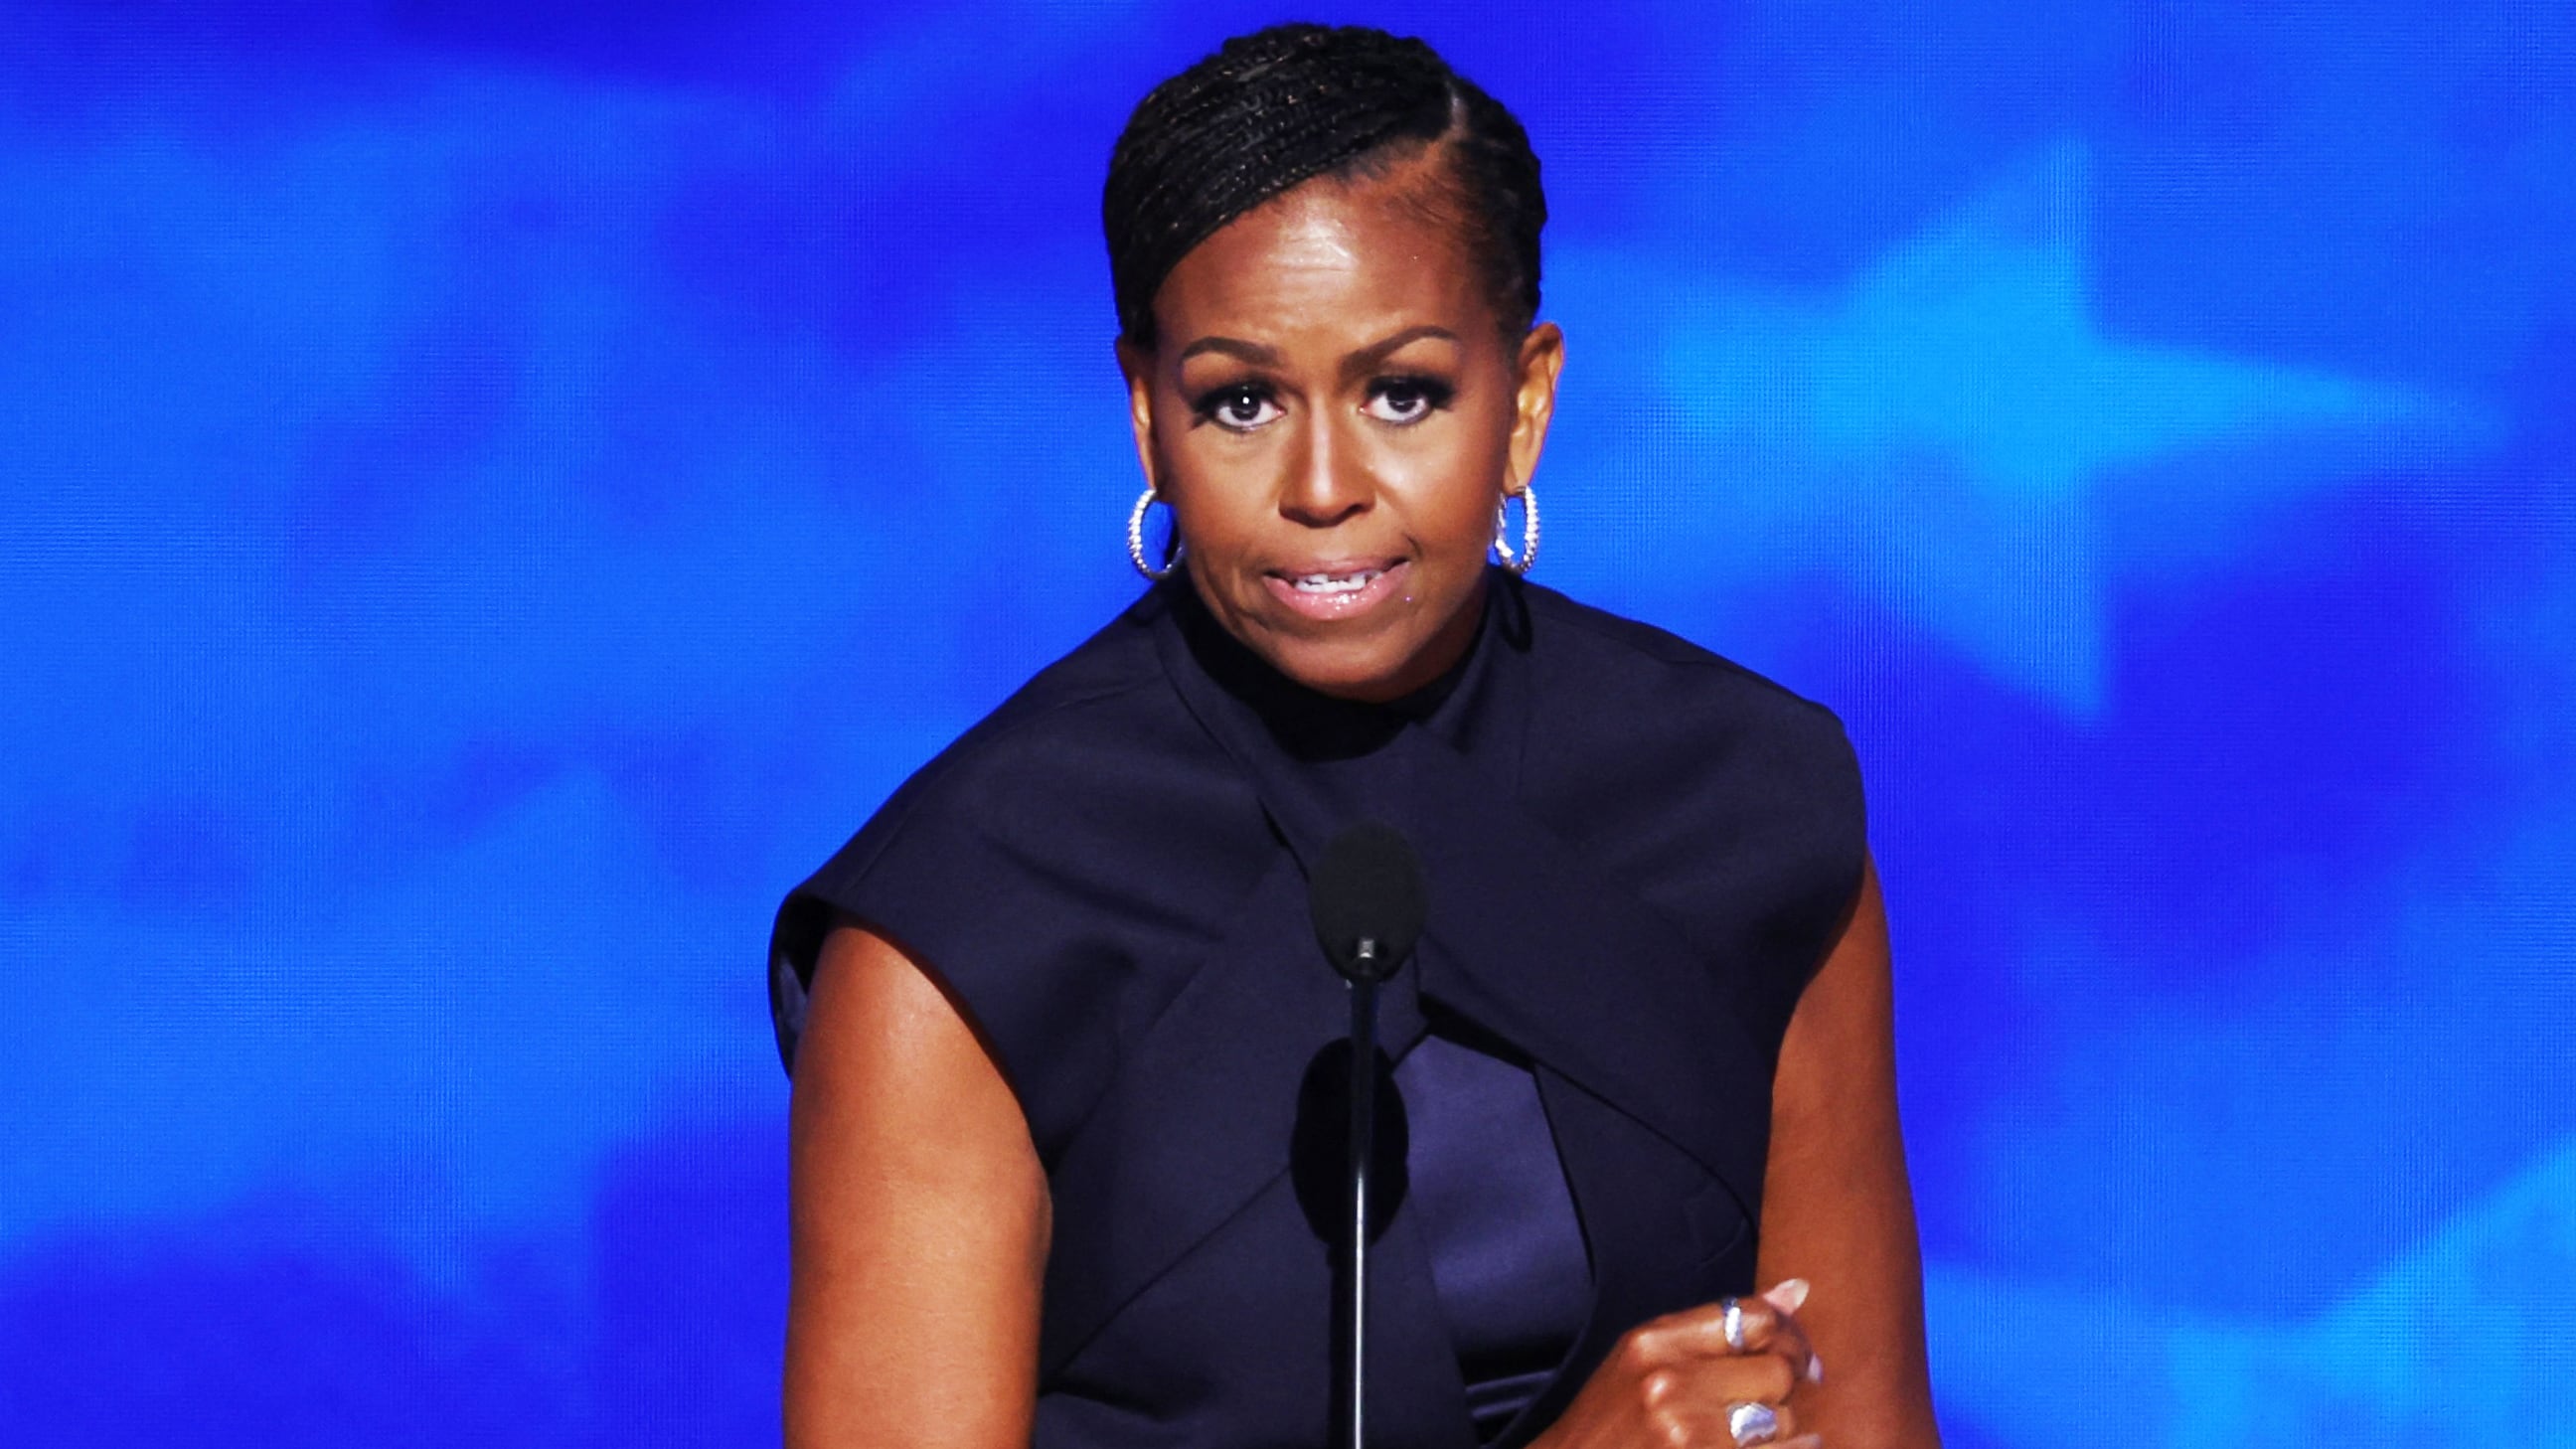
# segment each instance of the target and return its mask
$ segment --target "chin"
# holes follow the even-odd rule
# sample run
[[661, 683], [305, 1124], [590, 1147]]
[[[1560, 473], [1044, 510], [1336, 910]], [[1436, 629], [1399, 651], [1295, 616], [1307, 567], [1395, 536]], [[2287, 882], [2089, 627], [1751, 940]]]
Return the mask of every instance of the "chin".
[[1269, 660], [1274, 668], [1299, 684], [1323, 694], [1350, 699], [1381, 700], [1401, 691], [1392, 688], [1403, 676], [1411, 660], [1410, 652], [1388, 648], [1376, 641], [1337, 643], [1283, 640]]

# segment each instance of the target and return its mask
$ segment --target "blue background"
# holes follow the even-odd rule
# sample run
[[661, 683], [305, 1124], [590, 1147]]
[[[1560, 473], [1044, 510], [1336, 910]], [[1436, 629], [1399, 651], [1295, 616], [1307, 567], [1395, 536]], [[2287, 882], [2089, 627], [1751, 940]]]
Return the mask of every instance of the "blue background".
[[[1115, 376], [1096, 190], [1113, 133], [1147, 84], [1278, 10], [1243, 4], [12, 2], [0, 9], [0, 1442], [57, 1445], [755, 1444], [772, 1441], [784, 1275], [783, 1083], [765, 1020], [761, 955], [771, 905], [937, 746], [1134, 594], [1119, 536], [1137, 481]], [[2576, 1442], [2576, 11], [2536, 0], [2328, 5], [1701, 3], [1327, 7], [1428, 37], [1525, 117], [1548, 168], [1547, 308], [1571, 337], [1559, 425], [1543, 470], [1550, 584], [1686, 633], [1838, 708], [1862, 747], [1901, 971], [1902, 1051], [1938, 1384], [1953, 1449]]]

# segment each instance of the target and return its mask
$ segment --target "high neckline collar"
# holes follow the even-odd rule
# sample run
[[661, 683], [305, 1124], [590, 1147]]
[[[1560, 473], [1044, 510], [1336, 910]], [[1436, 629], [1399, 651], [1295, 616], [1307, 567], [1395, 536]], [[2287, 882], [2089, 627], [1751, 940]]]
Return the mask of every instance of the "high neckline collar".
[[1294, 760], [1313, 762], [1344, 760], [1375, 753], [1412, 725], [1419, 725], [1454, 748], [1466, 751], [1475, 732], [1473, 722], [1500, 666], [1495, 656], [1526, 644], [1526, 626], [1511, 627], [1525, 610], [1514, 589], [1519, 581], [1504, 571], [1489, 568], [1479, 604], [1480, 622], [1459, 659], [1434, 680], [1392, 701], [1356, 701], [1323, 694], [1284, 675], [1223, 627], [1182, 574], [1157, 585], [1191, 660], [1223, 693], [1258, 719], [1274, 743]]

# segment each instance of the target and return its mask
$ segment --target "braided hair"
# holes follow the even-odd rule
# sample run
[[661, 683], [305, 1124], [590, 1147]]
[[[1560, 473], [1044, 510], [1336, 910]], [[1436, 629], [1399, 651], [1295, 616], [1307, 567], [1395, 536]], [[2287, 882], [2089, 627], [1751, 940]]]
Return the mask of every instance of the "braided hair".
[[1219, 50], [1155, 87], [1139, 103], [1112, 151], [1102, 209], [1122, 338], [1140, 347], [1155, 345], [1153, 299], [1164, 279], [1187, 253], [1231, 220], [1311, 178], [1372, 176], [1415, 154], [1433, 154], [1444, 191], [1435, 213], [1455, 218], [1509, 336], [1529, 328], [1539, 307], [1540, 235], [1547, 214], [1536, 159], [1522, 125], [1505, 107], [1456, 72], [1424, 42], [1365, 27], [1282, 24], [1228, 40]]

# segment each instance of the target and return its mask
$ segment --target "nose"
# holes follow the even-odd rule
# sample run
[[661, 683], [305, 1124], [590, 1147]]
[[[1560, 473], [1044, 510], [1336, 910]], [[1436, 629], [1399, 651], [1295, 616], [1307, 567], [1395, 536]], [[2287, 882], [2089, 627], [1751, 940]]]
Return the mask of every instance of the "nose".
[[1319, 411], [1306, 417], [1286, 460], [1287, 468], [1280, 490], [1280, 513], [1291, 521], [1311, 528], [1330, 528], [1372, 506], [1375, 484], [1352, 441], [1338, 436], [1334, 420]]

